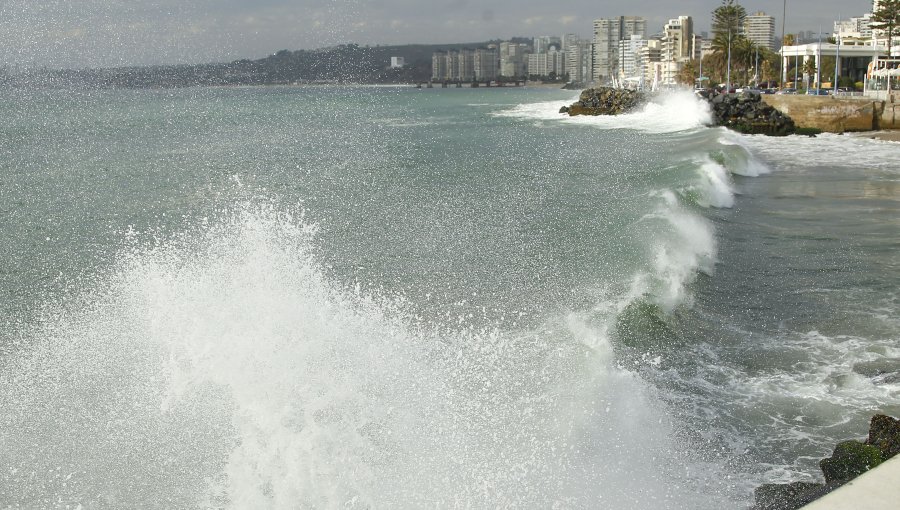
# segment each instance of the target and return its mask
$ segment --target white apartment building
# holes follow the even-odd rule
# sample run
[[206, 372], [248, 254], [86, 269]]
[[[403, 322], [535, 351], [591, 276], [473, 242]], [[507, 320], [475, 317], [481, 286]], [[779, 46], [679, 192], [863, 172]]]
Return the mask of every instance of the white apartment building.
[[661, 60], [664, 64], [662, 70], [662, 84], [672, 85], [677, 83], [677, 76], [686, 63], [694, 57], [694, 39], [692, 18], [688, 16], [681, 16], [669, 20], [664, 27], [661, 54]]
[[759, 47], [768, 49], [774, 51], [776, 47], [775, 42], [775, 18], [761, 11], [745, 17], [744, 32], [746, 37], [755, 43]]
[[525, 76], [526, 72], [527, 58], [525, 57], [527, 46], [523, 44], [515, 43], [507, 41], [500, 42], [500, 62], [499, 75], [505, 77], [518, 77]]
[[528, 55], [527, 75], [534, 75], [544, 77], [552, 76], [561, 78], [565, 74], [566, 62], [566, 52], [561, 52], [556, 50], [555, 46], [551, 46], [548, 51], [540, 53], [533, 53]]
[[651, 38], [646, 41], [646, 45], [642, 46], [641, 51], [641, 63], [644, 74], [644, 81], [647, 86], [653, 86], [654, 83], [659, 83], [662, 78], [661, 63], [662, 55], [662, 40], [655, 38]]
[[404, 67], [405, 63], [405, 58], [401, 56], [394, 56], [392, 57], [391, 58], [391, 62], [390, 67], [395, 69]]
[[642, 57], [642, 49], [649, 43], [639, 35], [632, 35], [629, 39], [620, 41], [619, 44], [619, 56], [621, 61], [620, 70], [618, 77], [619, 81], [642, 81], [644, 73], [644, 67]]
[[569, 80], [578, 83], [588, 83], [591, 79], [592, 57], [592, 43], [588, 40], [582, 40], [575, 36], [570, 34], [565, 37], [565, 42], [566, 64], [565, 71], [569, 76]]
[[447, 61], [447, 53], [442, 51], [432, 53], [432, 80], [444, 80], [448, 74]]
[[619, 40], [630, 40], [631, 36], [637, 35], [641, 38], [646, 37], [646, 21], [643, 17], [635, 16], [621, 16], [613, 18], [602, 18], [593, 21], [593, 55], [592, 80], [601, 82], [610, 80], [619, 73]]
[[873, 30], [871, 26], [871, 13], [867, 13], [860, 17], [853, 17], [848, 20], [834, 21], [834, 27], [833, 38], [843, 40], [851, 39], [862, 40], [871, 40], [873, 36]]

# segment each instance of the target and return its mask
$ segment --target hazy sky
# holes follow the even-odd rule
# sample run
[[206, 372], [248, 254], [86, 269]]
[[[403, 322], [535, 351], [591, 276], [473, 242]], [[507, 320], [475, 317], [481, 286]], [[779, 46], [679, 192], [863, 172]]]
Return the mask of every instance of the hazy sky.
[[[222, 61], [244, 58], [259, 58], [280, 49], [307, 49], [342, 43], [379, 44], [471, 42], [516, 36], [555, 35], [574, 33], [589, 37], [593, 18], [623, 15], [642, 15], [648, 19], [648, 32], [658, 32], [666, 20], [681, 15], [693, 15], [697, 31], [708, 30], [711, 12], [722, 0], [691, 0], [676, 2], [653, 0], [568, 1], [498, 0], [488, 2], [469, 0], [330, 0], [0, 0], [0, 66], [17, 64], [28, 66], [74, 67]], [[787, 1], [787, 31], [831, 29], [834, 18], [860, 15], [871, 10], [871, 2], [866, 0]], [[749, 13], [761, 10], [776, 17], [776, 33], [781, 34], [782, 0], [741, 0]]]

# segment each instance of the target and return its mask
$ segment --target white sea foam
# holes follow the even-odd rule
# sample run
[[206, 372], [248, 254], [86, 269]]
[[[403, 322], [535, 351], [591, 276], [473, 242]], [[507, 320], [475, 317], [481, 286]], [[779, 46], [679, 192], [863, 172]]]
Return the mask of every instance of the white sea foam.
[[724, 147], [720, 155], [726, 168], [732, 173], [743, 176], [754, 177], [761, 175], [770, 173], [771, 169], [754, 155], [748, 142], [749, 137], [744, 136], [723, 127], [719, 128], [721, 135], [717, 142]]
[[724, 167], [708, 159], [699, 163], [697, 168], [701, 179], [704, 193], [701, 205], [722, 208], [731, 208], [734, 204], [734, 195], [728, 175]]
[[603, 129], [631, 129], [654, 133], [665, 133], [682, 131], [699, 128], [709, 124], [711, 115], [708, 103], [700, 100], [690, 92], [679, 91], [665, 93], [655, 97], [652, 101], [636, 112], [613, 116], [570, 116], [559, 113], [560, 107], [569, 105], [578, 99], [577, 95], [567, 101], [553, 101], [523, 104], [494, 114], [500, 116], [528, 119], [555, 120], [568, 123], [588, 125]]
[[647, 215], [641, 221], [654, 235], [638, 234], [647, 239], [653, 239], [648, 245], [652, 262], [652, 271], [648, 273], [641, 272], [634, 276], [631, 291], [632, 298], [648, 297], [665, 311], [669, 312], [677, 306], [690, 304], [689, 284], [696, 278], [696, 274], [700, 271], [711, 274], [715, 268], [716, 244], [713, 227], [707, 220], [684, 209], [679, 203], [677, 197], [669, 190], [657, 193], [660, 198], [660, 204], [655, 212]]
[[[152, 249], [131, 249], [114, 273], [68, 305], [50, 307], [39, 330], [23, 334], [32, 346], [6, 359], [0, 377], [0, 417], [6, 431], [0, 480], [19, 488], [16, 497], [34, 504], [133, 507], [152, 501], [171, 507], [294, 508], [299, 506], [365, 508], [487, 506], [590, 507], [600, 502], [615, 508], [722, 508], [726, 497], [699, 488], [696, 475], [685, 475], [685, 453], [670, 438], [671, 425], [650, 389], [630, 372], [617, 368], [602, 331], [576, 315], [552, 319], [538, 331], [473, 330], [463, 324], [458, 331], [439, 330], [405, 315], [402, 302], [343, 288], [328, 280], [310, 252], [313, 228], [287, 213], [251, 206], [203, 226], [200, 232]], [[688, 269], [702, 266], [712, 247], [698, 220], [674, 212], [663, 218], [674, 226], [674, 238], [691, 242], [684, 248], [669, 244], [657, 258], [663, 285], [679, 286]], [[697, 462], [694, 473], [712, 469]]]
[[741, 137], [741, 143], [766, 159], [795, 167], [816, 167], [825, 162], [830, 166], [854, 168], [867, 167], [895, 174], [900, 173], [900, 145], [896, 142], [883, 141], [856, 135], [842, 135], [823, 133], [815, 137], [801, 136], [778, 137], [750, 136]]

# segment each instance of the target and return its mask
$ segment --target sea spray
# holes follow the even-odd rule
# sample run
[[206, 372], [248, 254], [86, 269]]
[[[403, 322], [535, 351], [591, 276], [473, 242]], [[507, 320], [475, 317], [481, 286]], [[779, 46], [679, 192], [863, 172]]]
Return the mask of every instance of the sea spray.
[[620, 508], [678, 508], [689, 502], [706, 504], [716, 495], [695, 493], [705, 481], [681, 473], [680, 464], [688, 454], [670, 441], [671, 424], [653, 391], [631, 373], [616, 366], [606, 339], [589, 321], [574, 315], [549, 320], [538, 330], [469, 329], [448, 332], [406, 317], [402, 303], [347, 289], [329, 280], [310, 250], [314, 228], [293, 215], [248, 205], [183, 236], [155, 247], [127, 250], [114, 273], [87, 289], [71, 303], [49, 308], [42, 324], [30, 332], [36, 345], [7, 359], [0, 380], [4, 431], [11, 431], [4, 453], [4, 483], [17, 487], [14, 503], [171, 507], [210, 506], [288, 508], [302, 505], [367, 507], [476, 506], [588, 506], [599, 501]]

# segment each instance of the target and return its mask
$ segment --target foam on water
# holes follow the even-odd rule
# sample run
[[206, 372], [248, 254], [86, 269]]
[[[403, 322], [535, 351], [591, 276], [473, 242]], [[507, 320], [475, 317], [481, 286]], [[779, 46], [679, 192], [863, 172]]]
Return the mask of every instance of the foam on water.
[[559, 113], [560, 107], [569, 105], [578, 99], [577, 94], [569, 101], [553, 101], [523, 104], [494, 114], [499, 116], [528, 119], [553, 120], [574, 124], [587, 125], [603, 129], [631, 129], [654, 133], [669, 133], [695, 129], [708, 125], [711, 121], [711, 114], [708, 103], [700, 100], [689, 91], [663, 92], [638, 111], [614, 116], [570, 116]]
[[[291, 508], [302, 507], [391, 508], [399, 507], [506, 506], [642, 508], [720, 508], [727, 505], [720, 468], [691, 458], [689, 445], [676, 444], [665, 408], [644, 383], [631, 372], [618, 368], [602, 328], [578, 313], [549, 318], [534, 332], [476, 328], [462, 324], [451, 332], [405, 313], [403, 298], [388, 299], [330, 282], [311, 252], [315, 229], [297, 216], [268, 207], [245, 206], [202, 224], [195, 232], [150, 248], [138, 248], [146, 236], [136, 235], [112, 272], [67, 300], [48, 305], [40, 326], [17, 333], [19, 351], [4, 359], [0, 379], [0, 423], [3, 436], [2, 467], [2, 499], [16, 504], [52, 506]], [[673, 301], [691, 270], [706, 267], [714, 242], [700, 219], [678, 213], [674, 196], [663, 197], [671, 209], [657, 219], [671, 223], [674, 237], [689, 244], [660, 247], [656, 267], [669, 291], [660, 298]]]
[[741, 143], [766, 159], [795, 167], [815, 166], [826, 158], [830, 166], [867, 167], [895, 174], [900, 173], [900, 167], [897, 163], [900, 146], [897, 142], [885, 141], [868, 138], [862, 135], [822, 133], [813, 138], [808, 136], [766, 137], [761, 135], [741, 137]]

